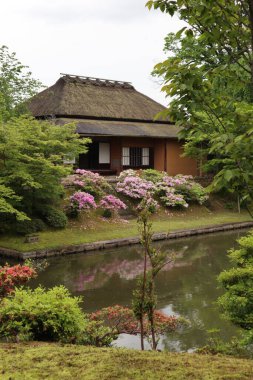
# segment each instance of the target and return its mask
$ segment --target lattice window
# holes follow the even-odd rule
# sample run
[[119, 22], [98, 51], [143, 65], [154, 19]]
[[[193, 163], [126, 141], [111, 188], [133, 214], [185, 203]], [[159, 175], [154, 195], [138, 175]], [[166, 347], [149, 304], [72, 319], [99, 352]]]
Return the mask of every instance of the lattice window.
[[135, 167], [148, 166], [150, 165], [150, 148], [132, 147], [123, 147], [122, 150], [122, 165], [125, 166]]

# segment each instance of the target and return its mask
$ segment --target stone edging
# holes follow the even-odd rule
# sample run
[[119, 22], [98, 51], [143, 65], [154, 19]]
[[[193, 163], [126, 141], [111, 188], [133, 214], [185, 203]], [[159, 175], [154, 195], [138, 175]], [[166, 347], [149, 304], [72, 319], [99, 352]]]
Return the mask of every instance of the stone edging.
[[[0, 256], [11, 257], [23, 260], [31, 258], [42, 258], [69, 254], [82, 253], [90, 251], [102, 250], [103, 249], [108, 249], [125, 246], [132, 245], [140, 243], [139, 237], [129, 237], [131, 238], [116, 239], [83, 244], [77, 245], [65, 246], [61, 248], [53, 248], [27, 252], [22, 252], [5, 248], [0, 248]], [[217, 232], [226, 231], [245, 228], [253, 226], [253, 222], [241, 222], [235, 223], [223, 224], [200, 228], [189, 229], [181, 230], [177, 230], [173, 232], [167, 233], [153, 233], [153, 241], [157, 241], [170, 239], [174, 239]]]

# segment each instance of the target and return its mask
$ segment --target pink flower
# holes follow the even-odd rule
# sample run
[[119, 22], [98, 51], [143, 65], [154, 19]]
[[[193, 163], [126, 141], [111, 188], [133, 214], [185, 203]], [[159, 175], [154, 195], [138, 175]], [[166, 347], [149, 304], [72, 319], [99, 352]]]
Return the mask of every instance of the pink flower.
[[95, 202], [94, 197], [90, 194], [83, 192], [79, 191], [75, 193], [70, 197], [71, 207], [76, 208], [79, 210], [85, 209], [89, 209], [96, 208], [97, 206]]
[[99, 204], [99, 206], [105, 209], [117, 210], [122, 209], [126, 209], [127, 207], [124, 202], [123, 202], [118, 198], [112, 195], [107, 195], [102, 198]]

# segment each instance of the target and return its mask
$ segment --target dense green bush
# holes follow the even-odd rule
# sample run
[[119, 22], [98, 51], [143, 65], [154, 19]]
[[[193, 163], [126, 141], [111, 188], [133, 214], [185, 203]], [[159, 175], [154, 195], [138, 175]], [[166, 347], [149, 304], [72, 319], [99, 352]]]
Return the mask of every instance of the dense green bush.
[[251, 232], [248, 236], [244, 237], [239, 240], [239, 249], [234, 249], [230, 251], [229, 257], [234, 265], [231, 269], [223, 271], [220, 275], [218, 279], [225, 289], [225, 294], [219, 298], [218, 302], [225, 316], [236, 325], [241, 327], [248, 332], [249, 339], [253, 342], [253, 233]]
[[157, 170], [153, 169], [146, 169], [142, 171], [141, 170], [140, 177], [148, 181], [150, 181], [154, 183], [156, 183], [160, 181], [162, 181], [163, 177], [167, 174], [165, 172], [161, 172]]
[[88, 322], [80, 307], [81, 298], [71, 297], [69, 291], [62, 286], [51, 288], [48, 292], [40, 286], [34, 290], [17, 289], [12, 297], [5, 298], [1, 303], [0, 314], [0, 338], [5, 338], [13, 340], [28, 340], [73, 342], [80, 339]]
[[191, 181], [190, 186], [186, 184], [187, 185], [182, 185], [177, 187], [177, 191], [182, 195], [183, 195], [185, 200], [188, 202], [193, 203], [197, 203], [202, 204], [206, 202], [208, 198], [206, 190], [199, 183]]
[[24, 235], [29, 234], [41, 231], [44, 231], [46, 228], [46, 224], [40, 219], [30, 219], [32, 220], [16, 221], [17, 222], [13, 225], [13, 229], [17, 234]]
[[49, 207], [44, 211], [44, 217], [47, 224], [52, 227], [57, 228], [65, 228], [67, 224], [67, 217], [63, 211], [53, 208]]
[[0, 339], [11, 341], [30, 341], [34, 340], [41, 341], [50, 341], [74, 343], [86, 345], [109, 346], [116, 337], [111, 333], [109, 328], [105, 326], [99, 321], [92, 320], [88, 314], [84, 314], [80, 306], [81, 301], [81, 297], [72, 297], [67, 289], [63, 285], [49, 290], [39, 287], [34, 290], [21, 288], [16, 288], [14, 293], [10, 296], [2, 299], [0, 306]]

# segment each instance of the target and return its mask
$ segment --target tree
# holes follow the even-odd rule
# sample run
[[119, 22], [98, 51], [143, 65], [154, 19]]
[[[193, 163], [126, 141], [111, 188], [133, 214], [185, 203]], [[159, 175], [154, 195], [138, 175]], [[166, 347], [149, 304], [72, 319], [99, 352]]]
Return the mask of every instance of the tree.
[[247, 331], [248, 338], [250, 343], [253, 343], [253, 235], [251, 232], [248, 236], [244, 237], [239, 240], [239, 248], [231, 250], [229, 255], [233, 266], [231, 269], [223, 271], [220, 275], [218, 279], [225, 289], [225, 294], [219, 298], [218, 302], [225, 316], [235, 324]]
[[147, 2], [148, 7], [158, 9], [173, 16], [177, 14], [187, 24], [175, 34], [171, 34], [166, 38], [165, 50], [170, 54], [166, 60], [155, 67], [155, 74], [163, 78], [164, 83], [163, 90], [172, 99], [166, 114], [182, 128], [181, 136], [186, 140], [185, 149], [186, 154], [194, 156], [200, 160], [208, 155], [208, 161], [204, 166], [204, 170], [210, 170], [216, 173], [211, 189], [219, 190], [224, 188], [236, 193], [242, 201], [253, 200], [253, 148], [251, 141], [253, 130], [253, 28], [253, 0], [217, 0], [213, 1], [205, 0], [156, 0]]
[[42, 87], [41, 82], [32, 78], [32, 75], [28, 67], [23, 65], [16, 57], [16, 54], [9, 51], [8, 47], [2, 46], [0, 49], [0, 120], [5, 121], [13, 116], [17, 116], [23, 113], [28, 113], [25, 105], [25, 101], [37, 93]]
[[1, 221], [12, 222], [16, 219], [22, 220], [30, 218], [34, 216], [41, 216], [49, 205], [57, 206], [64, 193], [63, 187], [61, 183], [61, 179], [70, 172], [72, 168], [63, 164], [63, 160], [65, 156], [76, 156], [81, 153], [86, 153], [88, 139], [81, 139], [76, 132], [74, 123], [63, 126], [58, 126], [45, 121], [39, 121], [27, 116], [20, 116], [0, 125], [0, 211]]
[[[145, 207], [140, 213], [138, 220], [141, 238], [141, 243], [143, 247], [143, 274], [138, 279], [136, 288], [133, 294], [133, 312], [137, 321], [139, 322], [140, 327], [141, 349], [144, 350], [144, 339], [145, 337], [149, 338], [151, 335], [151, 348], [156, 351], [161, 333], [159, 333], [159, 324], [163, 319], [163, 317], [159, 318], [160, 313], [156, 310], [157, 304], [157, 298], [155, 292], [155, 280], [158, 274], [162, 269], [166, 265], [173, 261], [173, 255], [168, 255], [152, 247], [152, 225], [149, 219], [150, 215], [150, 212]], [[164, 321], [166, 321], [166, 317], [164, 315]]]

